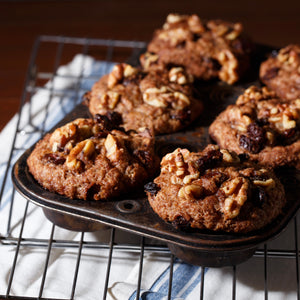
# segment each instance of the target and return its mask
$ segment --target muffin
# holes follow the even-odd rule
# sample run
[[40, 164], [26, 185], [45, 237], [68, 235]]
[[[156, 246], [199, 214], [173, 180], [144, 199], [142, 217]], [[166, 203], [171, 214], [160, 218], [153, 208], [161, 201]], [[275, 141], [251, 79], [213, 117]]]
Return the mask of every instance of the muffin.
[[300, 115], [300, 99], [296, 100], [286, 101], [281, 99], [272, 91], [265, 87], [261, 88], [251, 86], [237, 99], [236, 104], [227, 106], [229, 107], [219, 114], [209, 128], [209, 133], [211, 137], [219, 146], [236, 152], [239, 154], [243, 153], [248, 155], [250, 159], [272, 167], [290, 166], [300, 169], [300, 142], [299, 137]]
[[186, 149], [177, 149], [173, 152], [166, 155], [161, 162], [161, 172], [159, 176], [145, 186], [149, 202], [154, 211], [164, 220], [171, 223], [175, 228], [183, 230], [200, 229], [238, 233], [245, 233], [257, 230], [267, 225], [279, 215], [286, 202], [284, 188], [271, 169], [262, 166], [249, 161], [243, 155], [239, 156], [234, 152], [220, 148], [215, 145], [208, 145], [202, 152], [191, 152]]
[[278, 96], [283, 99], [292, 100], [300, 98], [300, 45], [288, 45], [287, 47], [283, 48], [278, 52], [274, 51], [271, 56], [265, 61], [261, 64], [260, 71], [260, 78], [263, 83], [269, 88], [275, 91]]
[[217, 20], [203, 21], [196, 14], [190, 15], [169, 14], [163, 27], [155, 31], [153, 38], [148, 45], [146, 53], [141, 56], [141, 63], [145, 69], [163, 69], [167, 66], [180, 66], [185, 68], [188, 73], [193, 75], [196, 79], [207, 80], [217, 78], [229, 84], [236, 83], [250, 66], [250, 55], [253, 50], [253, 45], [243, 32], [243, 26], [239, 23], [234, 23]]
[[98, 114], [104, 114], [108, 112], [116, 112], [121, 115], [125, 129], [128, 130], [132, 129], [135, 130], [139, 128], [144, 127], [152, 129], [155, 134], [162, 134], [175, 132], [187, 126], [201, 114], [203, 107], [202, 102], [194, 98], [192, 82], [193, 78], [185, 73], [183, 68], [179, 67], [163, 70], [156, 70], [147, 72], [123, 63], [115, 66], [110, 74], [103, 76], [99, 81], [95, 83], [90, 92], [85, 95], [85, 99], [90, 111], [93, 115]]
[[117, 126], [121, 118], [114, 113], [107, 116], [96, 115], [95, 119], [77, 119], [57, 129], [52, 133], [48, 133], [42, 140], [38, 142], [27, 160], [29, 171], [42, 187], [50, 191], [72, 198], [88, 200], [100, 200], [104, 201], [116, 197], [140, 187], [153, 176], [159, 164], [159, 160], [154, 153], [154, 141], [149, 130], [143, 129], [138, 132], [126, 132]]

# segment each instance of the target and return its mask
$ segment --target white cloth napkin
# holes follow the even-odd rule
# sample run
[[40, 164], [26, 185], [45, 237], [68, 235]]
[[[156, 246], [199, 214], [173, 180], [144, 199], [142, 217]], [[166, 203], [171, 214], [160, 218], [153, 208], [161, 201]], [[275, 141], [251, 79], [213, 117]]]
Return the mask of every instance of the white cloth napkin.
[[[45, 89], [41, 89], [31, 98], [31, 106], [27, 103], [23, 108], [19, 127], [21, 130], [15, 143], [20, 150], [14, 152], [12, 163], [16, 161], [17, 157], [41, 136], [37, 134], [26, 134], [36, 128], [48, 130], [55, 124], [80, 101], [84, 90], [89, 90], [98, 77], [110, 71], [113, 65], [97, 61], [87, 56], [77, 55], [68, 65], [60, 67], [54, 80], [48, 82]], [[13, 135], [16, 127], [18, 116], [16, 115], [7, 125], [0, 134], [0, 181], [5, 187], [0, 208], [0, 234], [5, 237], [9, 220], [9, 212], [12, 211], [10, 236], [18, 237], [27, 201], [18, 194], [14, 194], [10, 176], [3, 182]], [[40, 291], [47, 250], [47, 248], [21, 246], [9, 295], [38, 297]], [[78, 251], [77, 247], [59, 248], [52, 247], [51, 253], [42, 297], [57, 298], [70, 298]], [[74, 299], [98, 299], [103, 297], [108, 251], [107, 249], [96, 249], [83, 247]], [[108, 287], [107, 299], [136, 299], [136, 292], [139, 269], [139, 253], [114, 250]], [[153, 300], [158, 299], [167, 299], [168, 291], [170, 257], [166, 254], [145, 251], [141, 285], [141, 299]], [[294, 258], [269, 258], [267, 264], [267, 287], [269, 299], [296, 299], [297, 293], [296, 267]], [[265, 294], [264, 277], [264, 261], [262, 257], [255, 257], [236, 267], [236, 299], [263, 299]], [[202, 268], [184, 263], [176, 258], [173, 272], [172, 299], [199, 299]], [[232, 299], [233, 272], [231, 267], [217, 269], [213, 268], [205, 268], [203, 299]], [[53, 225], [45, 218], [41, 209], [30, 202], [22, 237], [26, 239], [49, 239]], [[0, 295], [6, 294], [12, 264], [16, 247], [0, 244]], [[293, 223], [288, 229], [275, 240], [267, 246], [273, 249], [295, 249], [294, 240]], [[73, 232], [55, 226], [54, 240], [78, 241], [81, 237], [81, 233]], [[103, 230], [95, 233], [85, 233], [84, 242], [109, 242], [110, 230]], [[116, 231], [115, 243], [140, 244], [140, 237], [121, 231]], [[74, 88], [80, 90], [79, 94], [74, 93]], [[30, 123], [28, 116], [33, 117]], [[47, 114], [44, 110], [48, 105]]]

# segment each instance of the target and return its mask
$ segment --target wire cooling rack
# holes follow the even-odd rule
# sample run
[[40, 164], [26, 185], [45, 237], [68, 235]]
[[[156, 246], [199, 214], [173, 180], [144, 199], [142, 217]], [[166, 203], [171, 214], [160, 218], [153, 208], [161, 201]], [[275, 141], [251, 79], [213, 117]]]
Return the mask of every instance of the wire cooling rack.
[[[172, 297], [172, 286], [174, 258], [165, 244], [154, 242], [152, 240], [124, 233], [118, 229], [110, 228], [105, 230], [106, 239], [99, 241], [90, 238], [90, 233], [78, 233], [76, 238], [60, 238], [55, 236], [58, 227], [49, 222], [49, 234], [44, 236], [28, 235], [25, 228], [28, 221], [38, 208], [31, 203], [23, 199], [22, 205], [16, 202], [17, 194], [11, 184], [10, 174], [13, 163], [26, 147], [19, 145], [18, 140], [33, 136], [40, 137], [44, 135], [47, 130], [47, 119], [49, 115], [49, 109], [52, 98], [59, 93], [72, 94], [73, 104], [66, 109], [66, 113], [81, 102], [83, 93], [87, 91], [79, 85], [81, 80], [86, 79], [96, 80], [99, 78], [86, 78], [82, 69], [74, 78], [77, 83], [70, 89], [56, 91], [53, 87], [45, 85], [48, 81], [53, 81], [58, 76], [57, 71], [58, 67], [70, 61], [75, 54], [91, 55], [98, 60], [102, 60], [108, 66], [102, 70], [103, 74], [107, 72], [110, 61], [116, 62], [129, 61], [134, 64], [139, 54], [147, 46], [144, 42], [90, 39], [50, 36], [41, 36], [36, 41], [33, 48], [20, 104], [19, 113], [16, 119], [16, 129], [11, 136], [11, 147], [7, 154], [7, 164], [2, 165], [0, 200], [1, 201], [0, 212], [5, 208], [6, 213], [0, 221], [0, 247], [1, 253], [8, 254], [10, 267], [5, 279], [5, 286], [0, 287], [0, 299], [83, 299], [78, 283], [82, 278], [81, 270], [84, 266], [86, 252], [95, 257], [101, 254], [105, 264], [105, 274], [101, 283], [93, 282], [94, 286], [99, 287], [99, 299], [106, 299], [110, 282], [114, 269], [114, 264], [119, 253], [132, 253], [138, 261], [138, 271], [135, 279], [136, 299], [140, 299], [141, 287], [144, 279], [143, 275], [144, 257], [149, 253], [154, 254], [168, 261], [169, 267], [168, 300]], [[278, 264], [286, 260], [293, 261], [295, 288], [292, 292], [296, 298], [300, 300], [299, 287], [299, 257], [297, 223], [296, 216], [289, 226], [288, 232], [292, 233], [287, 246], [270, 242], [259, 247], [251, 260], [255, 261], [258, 265], [256, 274], [249, 273], [247, 280], [251, 280], [251, 276], [263, 276], [263, 297], [268, 300], [271, 273], [270, 262]], [[70, 284], [62, 292], [63, 296], [58, 298], [52, 295], [47, 291], [49, 275], [49, 266], [53, 253], [59, 250], [72, 251], [71, 263], [75, 266], [73, 272], [66, 275]], [[31, 265], [28, 263], [25, 274], [18, 272], [21, 254], [35, 255], [41, 266], [39, 283], [30, 295], [22, 294], [22, 289], [18, 289], [18, 285], [32, 275]], [[31, 99], [36, 92], [47, 89], [49, 93], [49, 104], [43, 107], [44, 121], [37, 126], [32, 123]], [[239, 277], [239, 266], [228, 267], [231, 284], [231, 299], [238, 299]], [[204, 299], [208, 289], [212, 285], [206, 285], [205, 274], [206, 267], [202, 265], [199, 283], [199, 299]], [[62, 274], [62, 278], [51, 278], [53, 284], [65, 278], [66, 274]], [[25, 104], [29, 108], [24, 116], [24, 108]], [[22, 117], [26, 119], [26, 127], [21, 121]], [[0, 263], [4, 256], [0, 257]]]

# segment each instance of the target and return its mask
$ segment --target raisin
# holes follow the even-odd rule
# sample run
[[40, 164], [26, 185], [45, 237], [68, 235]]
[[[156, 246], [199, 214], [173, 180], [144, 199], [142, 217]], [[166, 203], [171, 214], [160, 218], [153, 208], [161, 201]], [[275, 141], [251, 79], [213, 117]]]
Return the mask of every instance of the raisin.
[[266, 73], [262, 76], [262, 80], [266, 80], [267, 81], [276, 77], [278, 73], [279, 69], [278, 67], [273, 67], [269, 69], [267, 69]]
[[119, 113], [115, 112], [107, 112], [106, 115], [104, 115], [96, 114], [94, 118], [95, 122], [96, 122], [101, 125], [102, 128], [100, 129], [111, 131], [109, 130], [117, 129], [122, 122], [122, 117]]
[[186, 230], [190, 228], [190, 222], [187, 220], [182, 216], [177, 216], [173, 222], [172, 220], [172, 226], [176, 228], [177, 229]]
[[265, 132], [263, 128], [258, 125], [258, 123], [254, 122], [255, 123], [250, 123], [247, 128], [247, 132], [251, 139], [258, 140], [256, 141], [263, 142], [265, 139]]
[[44, 156], [44, 158], [50, 163], [54, 163], [55, 165], [59, 165], [64, 164], [64, 163], [66, 159], [62, 156], [58, 154], [54, 153], [49, 153]]
[[218, 150], [210, 150], [207, 154], [200, 158], [196, 161], [196, 166], [201, 173], [205, 171], [207, 169], [214, 168], [218, 163], [222, 161], [223, 156], [221, 152]]
[[264, 203], [266, 199], [267, 195], [264, 189], [260, 187], [254, 187], [252, 191], [252, 200], [255, 206], [261, 207]]
[[155, 196], [161, 188], [155, 183], [154, 182], [150, 182], [144, 185], [144, 187], [145, 191], [150, 193], [150, 194]]
[[145, 167], [149, 167], [150, 164], [151, 166], [152, 158], [150, 154], [149, 151], [140, 150], [136, 150], [135, 149], [134, 154], [140, 161]]
[[266, 140], [265, 137], [265, 133], [264, 128], [260, 127], [258, 123], [254, 122], [254, 123], [249, 124], [247, 128], [247, 136], [245, 135], [241, 135], [239, 141], [240, 147], [241, 147], [252, 153], [258, 153], [264, 146]]

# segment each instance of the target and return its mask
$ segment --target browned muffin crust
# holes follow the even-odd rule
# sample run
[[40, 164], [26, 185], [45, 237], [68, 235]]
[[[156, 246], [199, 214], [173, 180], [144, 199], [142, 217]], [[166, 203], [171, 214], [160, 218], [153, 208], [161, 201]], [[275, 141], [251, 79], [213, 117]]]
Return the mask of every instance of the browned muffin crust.
[[281, 49], [277, 54], [275, 51], [271, 57], [261, 64], [260, 71], [260, 77], [261, 81], [267, 85], [270, 89], [274, 90], [279, 97], [284, 99], [291, 100], [295, 99], [300, 98], [300, 45], [289, 45]]
[[187, 72], [199, 79], [207, 80], [217, 78], [230, 84], [232, 84], [239, 80], [240, 78], [249, 67], [250, 63], [250, 54], [253, 49], [253, 45], [243, 33], [243, 29], [241, 23], [232, 23], [219, 20], [202, 21], [196, 14], [190, 15], [169, 14], [163, 27], [155, 31], [152, 41], [148, 45], [147, 52], [141, 56], [141, 63], [145, 69], [162, 69], [170, 65], [181, 66], [185, 67]]
[[173, 152], [166, 155], [161, 162], [161, 174], [152, 182], [145, 186], [149, 202], [154, 211], [164, 220], [171, 223], [176, 227], [185, 229], [189, 227], [239, 233], [244, 233], [260, 229], [268, 224], [278, 216], [286, 202], [284, 188], [271, 169], [247, 161], [241, 162], [240, 158], [236, 153], [222, 149], [215, 145], [208, 145], [202, 152], [194, 153], [190, 152], [186, 149], [177, 149]]
[[155, 134], [171, 133], [179, 130], [185, 127], [201, 114], [203, 107], [202, 102], [193, 97], [192, 77], [187, 75], [183, 68], [179, 67], [166, 70], [159, 70], [146, 72], [126, 64], [120, 64], [115, 66], [110, 74], [104, 76], [93, 86], [91, 91], [86, 96], [90, 112], [94, 115], [98, 113], [101, 114], [113, 111], [121, 114], [126, 130], [133, 129], [135, 130], [141, 127], [152, 128]]
[[67, 197], [88, 200], [106, 200], [131, 191], [135, 188], [140, 186], [152, 176], [158, 167], [159, 160], [154, 153], [154, 141], [148, 130], [127, 133], [117, 129], [118, 117], [114, 114], [107, 117], [98, 115], [94, 119], [78, 119], [57, 129], [52, 133], [47, 134], [36, 146], [27, 160], [29, 170], [40, 185], [52, 192], [56, 192]]
[[287, 166], [293, 166], [300, 170], [300, 141], [299, 137], [300, 119], [300, 99], [287, 102], [280, 99], [276, 96], [274, 92], [268, 90], [266, 87], [260, 88], [252, 86], [245, 91], [238, 99], [235, 105], [231, 105], [217, 117], [211, 125], [209, 129], [210, 136], [217, 142], [220, 147], [232, 150], [238, 153], [245, 153], [249, 155], [251, 159], [272, 167]]

